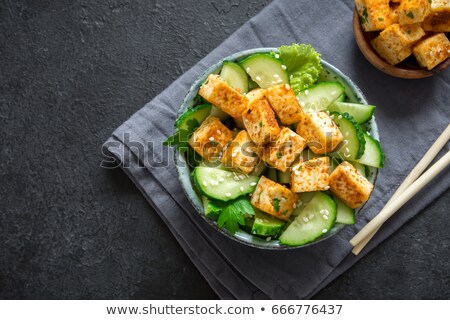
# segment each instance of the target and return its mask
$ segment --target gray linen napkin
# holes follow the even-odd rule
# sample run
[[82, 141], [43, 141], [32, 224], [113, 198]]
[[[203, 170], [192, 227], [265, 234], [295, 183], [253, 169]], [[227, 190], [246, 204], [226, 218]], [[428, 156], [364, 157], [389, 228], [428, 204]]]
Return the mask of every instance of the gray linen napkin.
[[[450, 169], [446, 171], [406, 205], [380, 230], [364, 252], [357, 257], [352, 255], [349, 239], [379, 212], [388, 199], [421, 157], [450, 121], [450, 72], [446, 71], [431, 78], [419, 80], [402, 80], [385, 75], [374, 68], [363, 58], [355, 44], [352, 31], [353, 0], [300, 1], [296, 0], [275, 0], [207, 56], [136, 113], [115, 131], [105, 146], [119, 163], [166, 223], [190, 258], [221, 298], [252, 299], [302, 299], [310, 297], [350, 267], [368, 251], [385, 239], [447, 189], [450, 185]], [[279, 252], [258, 249], [245, 246], [227, 238], [208, 225], [191, 206], [180, 187], [173, 161], [173, 151], [160, 145], [172, 133], [175, 116], [184, 96], [193, 81], [210, 65], [236, 51], [259, 47], [275, 47], [293, 42], [310, 43], [321, 53], [323, 58], [343, 71], [362, 89], [370, 103], [377, 105], [376, 116], [383, 148], [387, 156], [385, 168], [380, 171], [375, 189], [370, 200], [358, 217], [356, 225], [347, 227], [335, 236], [314, 246], [302, 249]]]

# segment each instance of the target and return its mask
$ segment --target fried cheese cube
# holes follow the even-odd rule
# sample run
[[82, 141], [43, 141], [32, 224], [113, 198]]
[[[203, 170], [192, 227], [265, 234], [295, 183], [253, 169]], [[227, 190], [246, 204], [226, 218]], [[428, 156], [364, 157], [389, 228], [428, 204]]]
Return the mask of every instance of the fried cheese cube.
[[419, 24], [408, 25], [406, 26], [401, 26], [398, 24], [393, 24], [384, 30], [375, 38], [370, 42], [375, 51], [389, 63], [393, 65], [397, 64], [407, 58], [412, 52], [412, 45], [425, 35], [425, 33]]
[[430, 12], [425, 18], [423, 22], [422, 27], [425, 31], [440, 32], [450, 32], [450, 0], [432, 0]]
[[316, 158], [295, 164], [292, 169], [291, 174], [291, 190], [296, 193], [305, 192], [328, 190], [329, 188], [329, 177], [330, 157], [322, 157]]
[[284, 186], [273, 181], [263, 176], [261, 176], [255, 190], [252, 195], [251, 200], [251, 204], [255, 207], [273, 216], [283, 220], [288, 220], [293, 211], [295, 202], [296, 203], [298, 199], [298, 195]]
[[251, 139], [257, 144], [263, 144], [269, 142], [279, 134], [280, 128], [276, 119], [275, 114], [265, 96], [266, 93], [264, 89], [251, 90], [247, 95], [249, 102], [247, 107], [242, 114], [242, 118], [246, 129]]
[[390, 11], [389, 0], [355, 0], [355, 5], [359, 15], [362, 28], [365, 32], [382, 30], [389, 26], [392, 23]]
[[270, 142], [259, 150], [260, 155], [262, 160], [271, 166], [276, 168], [284, 173], [289, 168], [299, 154], [302, 152], [306, 145], [306, 140], [296, 133], [290, 129], [286, 127], [282, 127], [280, 132], [275, 141]]
[[239, 91], [231, 87], [223, 81], [219, 75], [210, 74], [204, 84], [200, 88], [198, 94], [206, 100], [226, 113], [234, 117], [239, 118], [244, 110], [246, 109], [248, 102], [247, 97], [239, 93]]
[[355, 167], [345, 160], [339, 165], [336, 168], [331, 174], [329, 178], [329, 183], [331, 191], [347, 205], [351, 208], [354, 209], [364, 204], [368, 200], [373, 188], [372, 183], [365, 178]]
[[439, 33], [425, 39], [420, 42], [414, 46], [413, 52], [415, 57], [420, 65], [430, 70], [445, 60], [450, 57], [450, 43], [448, 39], [444, 33]]
[[268, 88], [266, 95], [269, 102], [272, 107], [282, 123], [287, 125], [299, 122], [303, 114], [303, 111], [297, 100], [297, 98], [292, 88], [287, 84], [282, 84], [280, 85], [276, 85]]
[[296, 129], [297, 133], [305, 139], [307, 140], [307, 143], [311, 150], [316, 154], [325, 154], [333, 151], [343, 139], [343, 136], [339, 128], [325, 112], [304, 114]]
[[248, 175], [255, 167], [259, 159], [257, 155], [256, 150], [257, 146], [250, 138], [246, 130], [241, 130], [237, 135], [230, 144], [225, 147], [222, 158], [222, 162], [226, 167], [230, 167], [238, 170]]
[[233, 134], [226, 126], [222, 124], [218, 118], [209, 115], [193, 133], [190, 138], [188, 142], [191, 147], [206, 160], [211, 161], [217, 158], [222, 151], [226, 144], [231, 141]]
[[407, 25], [422, 22], [428, 14], [430, 10], [430, 5], [429, 0], [405, 0], [401, 2], [398, 11], [399, 25]]

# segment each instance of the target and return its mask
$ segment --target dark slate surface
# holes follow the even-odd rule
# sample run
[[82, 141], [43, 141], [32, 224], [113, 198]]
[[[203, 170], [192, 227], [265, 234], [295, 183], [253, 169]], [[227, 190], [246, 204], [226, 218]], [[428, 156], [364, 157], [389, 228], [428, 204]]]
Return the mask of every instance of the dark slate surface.
[[[100, 169], [102, 143], [114, 129], [267, 4], [269, 0], [189, 1], [72, 0], [48, 1], [3, 0], [0, 4], [0, 131], [2, 139], [0, 150], [0, 298], [57, 299], [145, 299], [204, 299], [217, 297], [183, 252], [161, 220], [121, 170]], [[450, 191], [443, 196], [355, 266], [316, 296], [323, 299], [450, 298], [450, 238], [448, 230]]]

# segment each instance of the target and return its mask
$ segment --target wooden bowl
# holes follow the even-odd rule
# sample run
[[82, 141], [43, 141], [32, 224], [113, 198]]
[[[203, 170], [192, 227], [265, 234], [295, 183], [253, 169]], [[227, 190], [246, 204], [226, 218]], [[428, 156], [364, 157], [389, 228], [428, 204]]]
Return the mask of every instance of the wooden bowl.
[[382, 58], [377, 53], [370, 44], [370, 42], [377, 34], [377, 32], [364, 32], [361, 26], [357, 10], [355, 8], [353, 18], [353, 26], [356, 43], [364, 56], [372, 65], [381, 71], [392, 76], [407, 79], [418, 79], [432, 76], [444, 70], [450, 66], [450, 57], [443, 62], [435, 67], [431, 71], [419, 66], [413, 55], [409, 57], [406, 60], [394, 66], [388, 63]]

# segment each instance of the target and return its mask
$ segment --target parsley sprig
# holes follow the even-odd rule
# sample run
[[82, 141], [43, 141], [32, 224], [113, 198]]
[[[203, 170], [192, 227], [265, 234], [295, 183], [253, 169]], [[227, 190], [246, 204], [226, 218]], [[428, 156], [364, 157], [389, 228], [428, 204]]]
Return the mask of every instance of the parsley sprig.
[[241, 197], [228, 204], [224, 206], [220, 214], [218, 219], [217, 224], [220, 228], [224, 228], [233, 234], [239, 229], [239, 225], [244, 226], [245, 224], [245, 218], [251, 216], [255, 214], [254, 210], [248, 198]]

